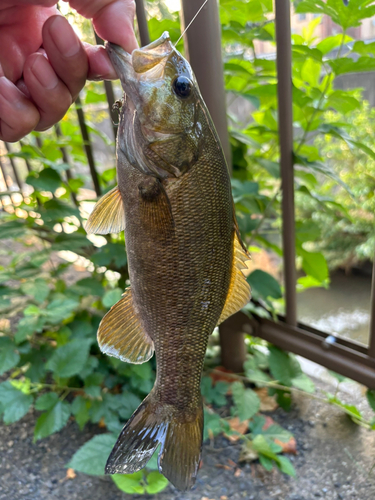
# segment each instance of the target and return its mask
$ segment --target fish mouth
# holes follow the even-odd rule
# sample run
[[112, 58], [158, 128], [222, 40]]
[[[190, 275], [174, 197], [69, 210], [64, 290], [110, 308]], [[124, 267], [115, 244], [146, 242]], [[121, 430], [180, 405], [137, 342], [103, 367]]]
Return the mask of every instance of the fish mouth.
[[164, 32], [160, 38], [141, 48], [133, 50], [132, 54], [128, 54], [121, 46], [106, 41], [105, 45], [107, 52], [126, 93], [131, 90], [129, 83], [137, 84], [141, 81], [143, 76], [149, 83], [162, 77], [167, 59], [175, 49], [170, 39], [168, 32]]
[[[142, 100], [139, 91], [139, 87], [144, 84], [151, 85], [162, 79], [165, 67], [170, 56], [176, 50], [170, 39], [169, 32], [164, 32], [160, 38], [141, 48], [133, 50], [132, 55], [125, 51], [121, 46], [108, 42], [105, 43], [106, 50], [121, 82], [121, 84], [126, 96], [127, 110], [133, 115], [135, 110], [139, 113], [139, 117], [143, 117], [142, 108]], [[174, 135], [161, 130], [157, 131], [153, 130], [147, 126], [147, 119], [141, 119], [143, 136], [150, 141], [157, 139], [166, 139]]]
[[134, 70], [132, 64], [132, 56], [121, 47], [117, 45], [110, 42], [105, 42], [105, 47], [108, 54], [112, 63], [121, 82], [126, 81], [134, 77]]

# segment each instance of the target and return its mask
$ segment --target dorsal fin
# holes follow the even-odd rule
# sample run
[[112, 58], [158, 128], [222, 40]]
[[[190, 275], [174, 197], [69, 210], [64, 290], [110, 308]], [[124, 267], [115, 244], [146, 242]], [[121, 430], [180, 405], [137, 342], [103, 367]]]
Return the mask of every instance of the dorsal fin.
[[218, 325], [233, 314], [237, 312], [249, 302], [251, 295], [250, 287], [246, 280], [246, 276], [249, 274], [250, 270], [248, 265], [251, 258], [244, 245], [241, 241], [235, 227], [233, 246], [233, 255], [232, 270], [230, 284], [225, 304], [218, 322]]
[[151, 358], [154, 352], [154, 345], [152, 340], [148, 334], [144, 331], [134, 307], [130, 288], [128, 288], [121, 299], [116, 303], [104, 317], [99, 325], [98, 334], [98, 343], [102, 352], [130, 363], [139, 364], [146, 362]]
[[86, 223], [85, 228], [87, 234], [102, 234], [119, 233], [125, 229], [125, 213], [120, 191], [117, 185], [116, 187], [104, 195], [96, 204]]

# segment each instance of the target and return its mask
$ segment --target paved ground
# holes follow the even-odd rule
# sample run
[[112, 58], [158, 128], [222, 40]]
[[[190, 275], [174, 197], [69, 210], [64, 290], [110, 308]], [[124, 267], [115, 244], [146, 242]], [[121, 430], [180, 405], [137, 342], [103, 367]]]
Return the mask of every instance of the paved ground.
[[[196, 485], [192, 491], [183, 494], [171, 487], [153, 498], [160, 500], [241, 500], [314, 500], [318, 498], [330, 500], [342, 499], [375, 500], [375, 473], [369, 473], [375, 461], [375, 431], [371, 432], [357, 426], [334, 408], [315, 400], [302, 396], [297, 399], [292, 411], [288, 414], [279, 409], [272, 413], [272, 418], [292, 432], [297, 439], [298, 455], [291, 458], [297, 471], [297, 479], [290, 478], [276, 471], [267, 473], [257, 464], [248, 464], [241, 466], [241, 474], [235, 478], [233, 470], [226, 470], [217, 466], [228, 464], [228, 459], [238, 461], [239, 444], [230, 444], [223, 436], [216, 439], [213, 448], [206, 443], [203, 451], [203, 464]], [[0, 426], [0, 500], [118, 500], [128, 498], [140, 499], [139, 495], [125, 495], [118, 490], [109, 478], [92, 477], [78, 473], [74, 480], [65, 479], [66, 473], [65, 465], [77, 449], [97, 432], [99, 428], [92, 426], [81, 432], [73, 421], [61, 432], [37, 443], [31, 443], [35, 415], [28, 415], [19, 423], [9, 426]]]

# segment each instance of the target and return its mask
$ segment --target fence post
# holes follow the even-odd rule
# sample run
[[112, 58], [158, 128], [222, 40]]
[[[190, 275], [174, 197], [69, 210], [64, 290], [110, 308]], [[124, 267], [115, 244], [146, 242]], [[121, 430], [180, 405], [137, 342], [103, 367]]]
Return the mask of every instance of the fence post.
[[97, 197], [101, 196], [101, 189], [98, 176], [96, 169], [93, 153], [88, 130], [87, 127], [82, 106], [82, 103], [79, 96], [78, 96], [75, 103], [76, 111], [80, 128], [83, 141], [83, 144], [87, 159], [94, 187]]
[[280, 155], [280, 167], [282, 183], [282, 230], [284, 273], [286, 312], [286, 323], [292, 326], [296, 326], [297, 322], [296, 288], [295, 249], [295, 222], [294, 199], [294, 173], [293, 150], [293, 127], [292, 94], [291, 51], [290, 0], [276, 0], [275, 5], [276, 39], [277, 53], [277, 78], [279, 129]]
[[[226, 97], [224, 85], [224, 80], [221, 41], [221, 30], [217, 0], [209, 0], [186, 33], [184, 37], [186, 55], [190, 62], [197, 78], [202, 95], [206, 103], [218, 133], [230, 171], [231, 171], [231, 156], [226, 113]], [[241, 317], [236, 314], [224, 322], [220, 327], [221, 362], [224, 367], [234, 372], [241, 372], [246, 358], [246, 348], [244, 343], [243, 324]], [[182, 0], [182, 29], [189, 24], [202, 5], [203, 0]]]
[[150, 39], [147, 22], [146, 14], [143, 0], [135, 0], [136, 6], [136, 15], [141, 45], [144, 46], [149, 44], [151, 40]]

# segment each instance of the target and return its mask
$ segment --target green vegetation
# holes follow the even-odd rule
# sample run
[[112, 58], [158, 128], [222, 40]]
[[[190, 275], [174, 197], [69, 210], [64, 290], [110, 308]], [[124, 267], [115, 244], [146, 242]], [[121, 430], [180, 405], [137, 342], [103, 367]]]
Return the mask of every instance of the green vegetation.
[[[151, 389], [155, 375], [155, 360], [142, 365], [128, 365], [100, 353], [96, 341], [97, 327], [104, 314], [119, 298], [128, 284], [127, 264], [123, 234], [88, 238], [83, 228], [87, 213], [90, 179], [82, 140], [74, 109], [60, 123], [62, 135], [56, 135], [54, 130], [41, 134], [33, 133], [9, 155], [21, 166], [25, 158], [32, 167], [26, 182], [34, 189], [15, 210], [8, 208], [0, 220], [1, 255], [10, 263], [0, 269], [0, 374], [6, 376], [0, 386], [0, 412], [6, 425], [18, 421], [33, 407], [39, 412], [34, 433], [35, 441], [60, 431], [72, 416], [82, 430], [89, 421], [107, 429], [87, 443], [72, 457], [69, 467], [90, 474], [103, 474], [105, 461], [124, 422]], [[329, 266], [344, 265], [370, 258], [374, 242], [374, 196], [375, 174], [372, 130], [375, 116], [361, 97], [361, 91], [335, 90], [334, 82], [338, 74], [375, 69], [375, 44], [352, 43], [346, 31], [375, 12], [369, 0], [351, 0], [346, 7], [341, 0], [313, 1], [301, 0], [296, 11], [329, 15], [344, 31], [317, 44], [313, 35], [320, 18], [315, 19], [302, 35], [293, 35], [293, 102], [295, 138], [297, 256], [304, 275], [298, 281], [299, 289], [329, 285]], [[280, 229], [280, 187], [275, 60], [258, 58], [255, 40], [274, 42], [275, 35], [271, 0], [221, 0], [220, 7], [225, 63], [225, 81], [229, 103], [240, 98], [253, 106], [252, 120], [230, 116], [230, 130], [233, 155], [233, 192], [241, 234], [255, 252], [260, 248], [283, 255], [277, 239]], [[294, 468], [274, 439], [286, 442], [291, 435], [276, 425], [264, 430], [264, 418], [259, 414], [260, 400], [253, 388], [266, 387], [282, 407], [289, 409], [293, 391], [314, 392], [313, 382], [302, 372], [294, 356], [250, 337], [247, 338], [249, 355], [243, 376], [214, 383], [218, 337], [213, 334], [210, 343], [202, 389], [206, 405], [205, 436], [211, 438], [219, 433], [236, 434], [229, 422], [236, 415], [240, 421], [249, 421], [246, 433], [239, 436], [244, 442], [244, 451], [253, 451], [267, 470], [275, 465], [286, 474], [294, 475]], [[283, 308], [282, 288], [275, 278], [264, 271], [255, 270], [248, 278], [255, 298], [264, 308], [251, 303], [245, 309], [268, 316]], [[158, 493], [168, 482], [158, 473], [154, 456], [145, 471], [130, 475], [113, 476], [116, 486], [128, 493]], [[106, 116], [104, 87], [98, 83], [89, 83], [81, 96], [92, 136], [113, 148], [113, 143], [92, 123]], [[178, 14], [150, 19], [151, 38], [156, 38], [166, 29], [175, 41], [180, 34]], [[365, 421], [357, 409], [328, 394], [326, 400], [342, 409], [354, 420], [368, 428], [375, 428], [375, 421]], [[104, 193], [112, 188], [115, 181], [114, 164], [99, 164], [99, 181]], [[71, 163], [76, 166], [73, 179], [68, 176], [61, 148], [65, 148]], [[375, 392], [367, 391], [369, 404], [375, 411]], [[229, 405], [228, 416], [221, 417], [216, 409]], [[155, 16], [158, 12], [158, 2], [151, 2]]]

